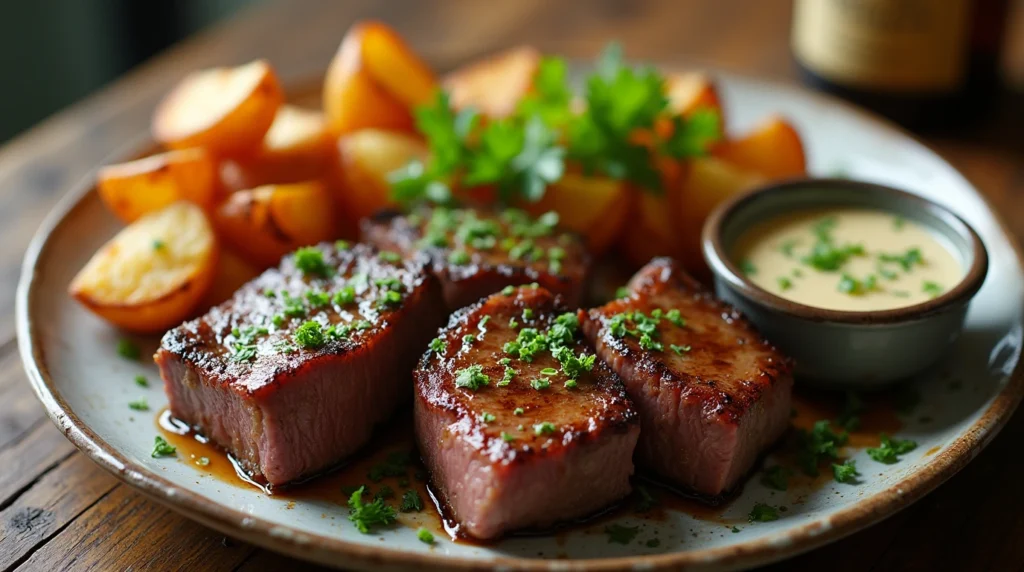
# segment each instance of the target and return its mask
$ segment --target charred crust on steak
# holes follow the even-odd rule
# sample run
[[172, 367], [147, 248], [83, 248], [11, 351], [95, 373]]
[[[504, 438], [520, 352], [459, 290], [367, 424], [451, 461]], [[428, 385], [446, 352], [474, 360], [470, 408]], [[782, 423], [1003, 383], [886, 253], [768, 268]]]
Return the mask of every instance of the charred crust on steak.
[[[647, 383], [678, 391], [681, 400], [694, 400], [701, 403], [704, 416], [736, 424], [770, 387], [791, 375], [792, 361], [779, 352], [733, 307], [717, 299], [669, 258], [656, 258], [633, 276], [628, 286], [629, 295], [588, 312], [583, 322], [588, 336], [616, 354], [618, 359], [630, 362], [635, 377], [645, 379]], [[660, 340], [665, 348], [661, 351], [642, 349], [636, 337], [611, 335], [608, 325], [613, 316], [625, 312], [640, 311], [648, 314], [656, 308], [680, 310], [687, 325], [679, 327], [663, 322], [659, 325]], [[691, 350], [678, 356], [670, 350], [670, 344], [690, 346]]]
[[[314, 367], [320, 359], [352, 360], [369, 351], [377, 339], [388, 331], [393, 321], [401, 320], [407, 308], [422, 301], [433, 304], [440, 300], [439, 286], [428, 270], [429, 260], [424, 256], [413, 256], [395, 263], [384, 260], [371, 246], [359, 245], [339, 250], [333, 244], [323, 243], [317, 246], [329, 271], [325, 276], [303, 272], [296, 265], [295, 255], [285, 256], [280, 267], [268, 270], [238, 290], [231, 299], [213, 308], [206, 315], [186, 322], [163, 335], [158, 355], [167, 353], [175, 355], [208, 378], [244, 394], [256, 396], [265, 394]], [[333, 325], [338, 332], [350, 325], [348, 334], [329, 337], [315, 347], [301, 347], [295, 341], [295, 332], [304, 322], [317, 321], [325, 330]], [[332, 295], [347, 286], [354, 288], [354, 302], [315, 305], [305, 297], [310, 291]], [[237, 359], [236, 343], [247, 328], [266, 328], [265, 333], [249, 337], [254, 353], [250, 359]], [[305, 311], [302, 315], [284, 316], [287, 298], [301, 301]], [[385, 305], [379, 302], [388, 290], [400, 291], [402, 302]], [[275, 324], [277, 316], [284, 317]]]
[[[578, 302], [592, 260], [579, 235], [552, 224], [546, 225], [517, 208], [504, 210], [436, 207], [421, 207], [407, 215], [391, 209], [383, 211], [361, 221], [362, 239], [379, 248], [398, 251], [408, 256], [420, 251], [428, 255], [435, 273], [442, 281], [456, 285], [472, 282], [492, 282], [499, 285], [536, 283]], [[453, 255], [464, 254], [464, 261], [453, 260]], [[483, 232], [473, 234], [472, 225]]]
[[[427, 350], [414, 373], [417, 397], [427, 409], [446, 418], [448, 436], [466, 440], [494, 462], [509, 465], [560, 453], [572, 446], [600, 439], [602, 435], [628, 432], [637, 428], [638, 416], [615, 373], [598, 358], [590, 372], [580, 374], [573, 389], [563, 385], [569, 378], [562, 369], [555, 375], [543, 376], [540, 371], [546, 368], [559, 369], [560, 365], [549, 350], [537, 353], [531, 362], [509, 356], [503, 348], [506, 342], [516, 339], [518, 330], [530, 327], [544, 332], [560, 314], [574, 314], [563, 307], [559, 298], [543, 288], [526, 286], [498, 293], [454, 313], [438, 337], [446, 344], [442, 351]], [[478, 364], [490, 382], [476, 389], [455, 386], [459, 371]], [[594, 353], [578, 329], [569, 348], [577, 355]], [[508, 385], [500, 386], [506, 366], [501, 363], [502, 358], [511, 358], [509, 365], [517, 373]], [[531, 379], [550, 378], [550, 386], [544, 389], [532, 388]], [[538, 434], [534, 427], [545, 422], [555, 425], [550, 433]], [[489, 423], [482, 420], [483, 413], [495, 416]], [[465, 342], [465, 336], [479, 336], [474, 342]], [[513, 442], [503, 439], [502, 432], [514, 437]], [[524, 310], [532, 311], [532, 316], [523, 319]], [[518, 328], [509, 326], [512, 319], [518, 322]], [[520, 415], [514, 414], [517, 408], [523, 409]]]

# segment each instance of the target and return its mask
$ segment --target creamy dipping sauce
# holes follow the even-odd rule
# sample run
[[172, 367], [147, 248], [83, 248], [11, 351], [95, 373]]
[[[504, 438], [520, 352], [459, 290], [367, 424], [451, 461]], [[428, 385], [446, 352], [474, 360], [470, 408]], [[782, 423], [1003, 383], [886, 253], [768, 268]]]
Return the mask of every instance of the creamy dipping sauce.
[[920, 224], [886, 211], [855, 208], [837, 208], [794, 212], [754, 226], [741, 235], [732, 252], [732, 258], [752, 282], [776, 295], [805, 305], [843, 311], [874, 311], [908, 306], [924, 302], [947, 291], [961, 281], [965, 274], [965, 267], [944, 239]]

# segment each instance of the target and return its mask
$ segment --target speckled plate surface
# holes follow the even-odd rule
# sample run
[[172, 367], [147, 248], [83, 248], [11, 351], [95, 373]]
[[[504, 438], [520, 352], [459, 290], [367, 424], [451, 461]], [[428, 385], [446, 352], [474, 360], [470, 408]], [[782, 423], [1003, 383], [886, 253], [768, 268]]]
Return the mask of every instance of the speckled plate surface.
[[[441, 539], [432, 547], [417, 541], [414, 527], [398, 526], [370, 535], [359, 534], [346, 519], [347, 510], [324, 500], [291, 502], [205, 476], [201, 468], [173, 459], [152, 459], [153, 413], [133, 412], [126, 404], [144, 394], [155, 412], [167, 404], [160, 388], [140, 389], [131, 382], [135, 375], [158, 376], [155, 365], [122, 360], [113, 351], [120, 334], [76, 305], [64, 292], [72, 276], [121, 225], [105, 210], [89, 181], [67, 195], [42, 226], [27, 253], [17, 299], [17, 322], [21, 353], [31, 383], [53, 420], [81, 450], [127, 483], [189, 517], [241, 539], [302, 558], [347, 568], [428, 566], [437, 568], [582, 569], [660, 568], [688, 566], [703, 569], [737, 568], [780, 559], [842, 537], [894, 513], [929, 492], [969, 462], [995, 435], [1019, 403], [1024, 382], [1018, 363], [1021, 352], [1024, 290], [1020, 253], [977, 191], [945, 161], [897, 130], [844, 104], [799, 89], [719, 73], [731, 129], [742, 130], [775, 111], [790, 117], [804, 136], [813, 174], [844, 175], [898, 186], [948, 206], [974, 226], [984, 240], [992, 261], [987, 281], [971, 308], [964, 334], [940, 369], [914, 382], [922, 398], [913, 415], [902, 419], [899, 437], [915, 439], [920, 446], [891, 467], [874, 462], [860, 449], [851, 450], [863, 474], [858, 485], [827, 483], [813, 487], [791, 486], [787, 492], [771, 491], [752, 478], [738, 498], [712, 520], [670, 510], [664, 518], [652, 521], [627, 514], [618, 519], [623, 526], [640, 526], [640, 533], [627, 545], [611, 543], [601, 531], [608, 521], [553, 536], [511, 538], [486, 547]], [[746, 514], [759, 502], [788, 506], [778, 521], [747, 525]], [[157, 339], [140, 340], [145, 353], [154, 350]], [[658, 537], [656, 548], [646, 542]]]

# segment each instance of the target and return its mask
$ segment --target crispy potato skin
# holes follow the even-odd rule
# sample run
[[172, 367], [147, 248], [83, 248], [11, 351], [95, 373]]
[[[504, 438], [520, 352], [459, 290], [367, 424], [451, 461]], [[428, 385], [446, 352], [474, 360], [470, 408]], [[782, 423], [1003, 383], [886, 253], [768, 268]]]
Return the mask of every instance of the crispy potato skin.
[[276, 265], [284, 255], [302, 246], [318, 243], [333, 238], [335, 233], [334, 207], [329, 193], [322, 183], [311, 181], [297, 184], [267, 185], [234, 193], [214, 211], [214, 224], [221, 237], [249, 262], [260, 268], [264, 268]]
[[201, 147], [218, 156], [232, 156], [249, 153], [258, 148], [284, 100], [284, 94], [274, 70], [266, 61], [259, 60], [234, 68], [214, 68], [193, 73], [182, 80], [158, 105], [153, 117], [151, 129], [154, 139], [165, 146], [176, 149]]
[[584, 236], [590, 251], [596, 255], [604, 252], [619, 234], [629, 214], [630, 194], [626, 184], [609, 178], [588, 177], [572, 172], [565, 174], [560, 180], [548, 188], [541, 200], [535, 203], [523, 205], [526, 210], [535, 216], [553, 210], [560, 214], [560, 224]]
[[475, 108], [486, 117], [495, 118], [503, 118], [513, 114], [520, 100], [533, 88], [533, 83], [541, 58], [541, 53], [531, 46], [518, 46], [483, 59], [474, 61], [451, 72], [443, 78], [443, 84], [450, 97], [451, 104], [455, 109]]
[[97, 191], [104, 203], [118, 218], [127, 223], [131, 223], [147, 213], [159, 210], [179, 200], [185, 200], [208, 209], [214, 202], [217, 194], [217, 181], [215, 163], [208, 153], [201, 149], [174, 150], [129, 162], [106, 166], [100, 169], [97, 176]]
[[806, 175], [806, 157], [801, 137], [795, 127], [785, 119], [774, 115], [742, 137], [722, 141], [713, 151], [714, 155], [741, 168], [755, 172], [769, 179], [776, 179], [801, 176]]
[[396, 32], [380, 22], [369, 21], [357, 23], [348, 31], [330, 65], [324, 79], [323, 104], [329, 128], [336, 136], [367, 128], [378, 128], [403, 131], [413, 131], [412, 108], [429, 101], [436, 91], [437, 81], [432, 71], [406, 44]]
[[344, 218], [354, 225], [381, 210], [394, 205], [390, 195], [390, 185], [387, 180], [388, 174], [415, 159], [425, 159], [428, 152], [426, 145], [419, 139], [408, 134], [377, 129], [364, 129], [341, 137], [336, 141], [338, 154], [335, 191], [337, 203], [344, 213]]
[[329, 134], [323, 112], [287, 105], [280, 107], [271, 126], [258, 149], [251, 154], [227, 161], [221, 167], [221, 176], [227, 176], [226, 186], [235, 190], [270, 184], [294, 183], [323, 178], [328, 175], [334, 153], [334, 140]]
[[73, 280], [69, 287], [69, 293], [87, 308], [108, 322], [127, 330], [143, 333], [159, 332], [181, 322], [195, 310], [210, 287], [216, 273], [219, 250], [215, 234], [203, 210], [188, 202], [179, 202], [144, 216], [123, 230], [100, 249]]

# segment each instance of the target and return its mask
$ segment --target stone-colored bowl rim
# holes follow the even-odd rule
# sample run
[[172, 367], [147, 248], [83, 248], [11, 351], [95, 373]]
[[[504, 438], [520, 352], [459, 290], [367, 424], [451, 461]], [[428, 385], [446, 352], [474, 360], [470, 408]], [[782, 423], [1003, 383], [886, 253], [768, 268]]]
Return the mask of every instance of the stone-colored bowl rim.
[[[866, 325], [877, 324], [892, 324], [915, 321], [959, 307], [966, 306], [983, 285], [988, 269], [988, 254], [983, 242], [974, 229], [960, 217], [945, 207], [922, 197], [880, 184], [840, 178], [801, 178], [757, 187], [726, 201], [715, 208], [704, 225], [702, 233], [702, 250], [706, 261], [718, 279], [725, 281], [742, 296], [777, 313], [789, 315], [808, 321]], [[863, 192], [855, 204], [841, 198], [808, 201], [804, 206], [808, 209], [847, 205], [859, 208], [877, 208], [884, 211], [892, 204], [908, 205], [914, 210], [930, 213], [937, 222], [966, 240], [969, 246], [966, 272], [956, 285], [935, 298], [916, 304], [884, 310], [868, 311], [844, 311], [806, 305], [777, 295], [759, 286], [747, 277], [733, 260], [724, 243], [724, 234], [733, 218], [755, 204], [773, 200], [778, 196], [808, 189], [838, 189]]]
[[[114, 476], [172, 510], [234, 538], [303, 559], [330, 566], [366, 567], [379, 566], [469, 570], [503, 569], [536, 571], [551, 570], [603, 571], [629, 569], [661, 570], [690, 569], [730, 569], [768, 563], [808, 551], [856, 532], [891, 515], [923, 497], [963, 468], [990, 442], [1009, 419], [1024, 394], [1024, 360], [1017, 364], [1008, 381], [976, 422], [914, 474], [831, 516], [802, 526], [739, 545], [655, 555], [550, 561], [537, 559], [500, 557], [484, 560], [392, 550], [386, 546], [353, 543], [326, 535], [312, 535], [209, 501], [134, 462], [109, 445], [76, 415], [59, 391], [51, 375], [33, 316], [37, 302], [35, 288], [51, 248], [50, 238], [59, 227], [80, 208], [89, 194], [96, 192], [92, 175], [74, 186], [49, 213], [27, 249], [16, 297], [16, 326], [20, 353], [30, 384], [51, 419], [74, 445]], [[774, 89], [800, 93], [831, 105], [844, 108], [867, 122], [929, 149], [899, 127], [838, 99], [800, 89], [783, 83], [758, 79]], [[153, 147], [139, 141], [111, 157], [111, 161], [130, 159]], [[1024, 267], [1024, 254], [1006, 226], [993, 211], [1002, 233], [1006, 236], [1020, 264]], [[292, 95], [309, 94], [309, 90], [293, 90]], [[978, 193], [991, 212], [991, 206], [985, 197]], [[304, 82], [297, 85], [308, 86], [316, 82]]]

